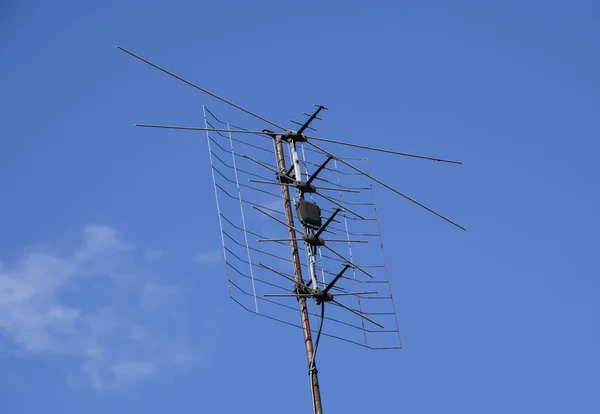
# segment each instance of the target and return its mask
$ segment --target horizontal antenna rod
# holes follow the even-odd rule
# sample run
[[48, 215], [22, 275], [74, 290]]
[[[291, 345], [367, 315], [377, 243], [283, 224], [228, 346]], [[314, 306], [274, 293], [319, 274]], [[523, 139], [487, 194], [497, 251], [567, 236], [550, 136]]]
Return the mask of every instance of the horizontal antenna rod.
[[291, 276], [287, 275], [284, 273], [279, 271], [264, 264], [259, 262], [258, 264], [259, 266], [271, 271], [289, 280], [294, 283], [297, 283], [297, 281], [293, 278]]
[[[270, 294], [268, 293], [261, 296], [266, 297], [303, 297], [310, 298], [315, 296], [315, 294], [302, 293], [276, 294]], [[372, 294], [376, 294], [379, 292], [373, 291], [366, 291], [364, 292], [351, 292], [337, 293], [333, 295], [334, 297], [341, 296], [352, 296]], [[355, 311], [342, 305], [342, 307], [349, 310], [354, 313], [382, 328], [384, 328], [383, 326], [378, 324], [370, 319]], [[333, 301], [338, 305], [341, 305], [337, 302]]]
[[456, 164], [464, 164], [460, 161], [450, 160], [433, 157], [425, 156], [414, 154], [401, 152], [385, 149], [355, 144], [323, 138], [305, 135], [308, 139], [315, 140], [325, 142], [353, 147], [386, 153], [422, 159], [432, 160], [435, 161]]
[[[360, 193], [360, 191], [351, 189], [339, 188], [325, 187], [315, 186], [316, 190], [334, 191], [352, 193]], [[279, 185], [297, 186], [292, 183], [287, 183], [273, 182], [264, 180], [248, 179], [249, 182], [264, 184], [272, 185], [276, 185], [281, 186]], [[284, 174], [280, 174], [284, 177], [288, 178], [292, 178]]]
[[296, 293], [294, 294], [264, 294], [261, 296], [266, 297], [301, 297], [310, 298], [314, 296], [313, 294], [308, 294]]
[[334, 300], [331, 301], [338, 306], [343, 308], [353, 313], [366, 320], [379, 327], [383, 329], [386, 329], [382, 325], [365, 316], [361, 313], [338, 302]]
[[[460, 225], [430, 208], [406, 195], [371, 175], [366, 172], [343, 160], [339, 158], [334, 156], [335, 159], [346, 165], [357, 172], [367, 177], [381, 185], [406, 199], [430, 212], [455, 226], [465, 231], [466, 231], [466, 228]], [[311, 145], [328, 155], [333, 155], [327, 151], [313, 143], [307, 142]]]
[[360, 271], [369, 277], [373, 279], [373, 276], [359, 266], [353, 263], [349, 260], [337, 252], [326, 245], [321, 246], [321, 247], [326, 249], [333, 253], [337, 256], [344, 262], [351, 265], [351, 267], [356, 269]]
[[333, 199], [329, 197], [324, 195], [317, 191], [317, 192], [314, 193], [322, 197], [328, 201], [339, 207], [341, 207], [342, 211], [351, 213], [352, 214], [358, 217], [359, 219], [364, 220], [365, 218], [342, 204], [339, 203]]
[[288, 175], [281, 172], [279, 172], [267, 164], [253, 158], [249, 156], [244, 154], [242, 157], [256, 163], [273, 172], [274, 173], [284, 177], [292, 181], [294, 181], [294, 179]]
[[[288, 120], [292, 123], [293, 123], [302, 127], [305, 125], [301, 123], [292, 119]], [[309, 129], [316, 132], [318, 130], [310, 126], [307, 126], [306, 129]]]
[[[311, 140], [321, 141], [331, 143], [349, 146], [358, 148], [404, 156], [422, 159], [432, 160], [440, 162], [450, 163], [462, 165], [462, 161], [457, 161], [438, 158], [407, 153], [384, 149], [348, 143], [322, 138], [310, 136], [305, 136]], [[138, 127], [157, 128], [196, 131], [223, 132], [232, 133], [239, 133], [261, 135], [270, 135], [262, 131], [234, 130], [205, 128], [178, 126], [160, 125], [146, 124], [134, 124]]]
[[252, 207], [260, 212], [265, 215], [273, 219], [283, 225], [293, 230], [302, 235], [304, 235], [304, 233], [288, 224], [282, 221], [270, 214], [266, 212], [254, 205], [252, 205]]
[[367, 291], [363, 292], [351, 292], [337, 293], [333, 296], [348, 296], [365, 295], [369, 295], [376, 294], [379, 292], [375, 291]]
[[226, 129], [207, 128], [195, 127], [175, 126], [167, 125], [145, 124], [134, 124], [134, 126], [139, 127], [149, 128], [170, 129], [180, 130], [197, 131], [219, 132], [222, 133], [239, 133], [259, 135], [269, 136], [263, 132], [257, 131], [238, 130]]
[[[302, 112], [302, 114], [306, 116], [311, 117], [314, 115], [310, 114], [309, 114], [305, 112]], [[314, 116], [314, 119], [321, 120], [323, 119], [317, 116]]]
[[238, 109], [284, 131], [287, 129], [283, 127], [234, 103], [207, 90], [177, 75], [163, 68], [120, 46], [117, 46], [117, 48], [130, 55], [167, 74], [197, 89], [213, 97]]
[[[337, 242], [358, 243], [368, 243], [368, 240], [364, 240], [344, 239], [325, 239], [322, 241], [327, 242]], [[257, 242], [283, 242], [295, 240], [296, 241], [305, 241], [304, 239], [300, 238], [288, 239], [290, 238], [284, 239], [278, 238], [280, 239], [257, 239]]]

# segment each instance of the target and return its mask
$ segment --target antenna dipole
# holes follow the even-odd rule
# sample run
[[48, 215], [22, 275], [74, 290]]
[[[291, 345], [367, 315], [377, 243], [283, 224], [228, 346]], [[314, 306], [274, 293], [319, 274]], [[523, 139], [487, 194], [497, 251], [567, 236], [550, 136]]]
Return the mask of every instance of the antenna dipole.
[[[298, 302], [304, 339], [310, 378], [313, 403], [313, 407], [315, 414], [323, 414], [321, 399], [317, 368], [316, 369], [315, 352], [312, 339], [309, 316], [306, 297], [302, 296], [297, 297]], [[298, 246], [294, 229], [294, 220], [289, 189], [289, 186], [282, 182], [280, 186], [288, 230], [296, 287], [304, 285]], [[283, 139], [281, 135], [275, 136], [275, 150], [278, 170], [282, 172], [286, 172], [285, 158], [283, 146]], [[294, 164], [295, 170], [300, 170], [297, 166], [297, 154], [294, 158]], [[294, 155], [296, 153], [295, 144], [291, 146]], [[312, 279], [314, 277], [314, 267], [310, 271]]]

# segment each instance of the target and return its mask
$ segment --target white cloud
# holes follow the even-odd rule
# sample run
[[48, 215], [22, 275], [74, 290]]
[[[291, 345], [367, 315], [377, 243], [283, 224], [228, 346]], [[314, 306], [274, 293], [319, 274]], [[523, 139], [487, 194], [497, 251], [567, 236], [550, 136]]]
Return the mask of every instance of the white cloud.
[[150, 247], [145, 249], [144, 254], [144, 259], [147, 261], [157, 261], [164, 258], [166, 255], [166, 251], [155, 248]]
[[129, 385], [154, 376], [160, 371], [181, 365], [182, 355], [187, 355], [186, 362], [193, 360], [185, 344], [185, 337], [174, 330], [168, 332], [169, 342], [164, 340], [164, 327], [181, 317], [164, 305], [167, 301], [182, 293], [177, 287], [164, 285], [138, 272], [134, 263], [133, 247], [123, 241], [115, 229], [107, 226], [87, 226], [83, 231], [81, 244], [70, 253], [62, 256], [45, 251], [33, 251], [26, 254], [13, 266], [0, 266], [0, 346], [5, 339], [28, 354], [61, 355], [80, 361], [81, 367], [95, 389], [99, 390]]
[[153, 376], [157, 373], [158, 367], [154, 362], [144, 361], [125, 361], [127, 362], [118, 363], [112, 366], [111, 369], [116, 378], [118, 378], [121, 383], [126, 384], [133, 383], [145, 378]]
[[193, 261], [200, 265], [209, 265], [214, 264], [218, 262], [222, 259], [223, 255], [222, 250], [212, 250], [214, 251], [202, 252], [194, 256]]
[[147, 309], [158, 309], [162, 305], [170, 298], [179, 294], [180, 290], [173, 286], [167, 285], [161, 285], [151, 281], [145, 282], [141, 292], [140, 306]]

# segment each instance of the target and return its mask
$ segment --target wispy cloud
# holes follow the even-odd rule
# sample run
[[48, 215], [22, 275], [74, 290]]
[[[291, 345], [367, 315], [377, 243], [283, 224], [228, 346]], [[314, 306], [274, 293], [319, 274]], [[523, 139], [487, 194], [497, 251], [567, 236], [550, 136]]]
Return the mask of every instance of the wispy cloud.
[[[64, 355], [79, 360], [83, 371], [88, 377], [93, 387], [98, 390], [129, 385], [154, 376], [159, 372], [195, 359], [187, 346], [184, 335], [169, 327], [180, 315], [175, 316], [172, 305], [182, 292], [174, 286], [165, 285], [140, 271], [135, 262], [132, 245], [125, 242], [114, 228], [106, 226], [87, 226], [83, 231], [81, 243], [69, 254], [59, 255], [46, 251], [32, 251], [23, 256], [13, 267], [0, 266], [0, 344], [3, 338], [30, 354], [47, 354]], [[169, 342], [160, 338], [169, 336]]]
[[222, 250], [212, 250], [205, 252], [200, 252], [194, 256], [193, 260], [196, 264], [203, 265], [211, 265], [217, 263], [222, 260], [223, 256]]
[[151, 281], [147, 281], [144, 285], [141, 292], [140, 306], [146, 309], [155, 310], [165, 304], [168, 300], [181, 294], [180, 289], [170, 285], [161, 285]]
[[145, 249], [144, 254], [144, 259], [147, 261], [155, 261], [163, 259], [166, 255], [166, 251], [159, 249], [150, 247]]

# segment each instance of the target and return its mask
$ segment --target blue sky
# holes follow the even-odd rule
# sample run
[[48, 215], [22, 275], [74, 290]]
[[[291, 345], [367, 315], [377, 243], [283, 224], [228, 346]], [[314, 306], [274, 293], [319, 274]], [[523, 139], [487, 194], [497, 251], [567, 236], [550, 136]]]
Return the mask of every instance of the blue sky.
[[[373, 154], [370, 158], [374, 173], [468, 227], [466, 234], [382, 189], [376, 189], [404, 349], [379, 353], [323, 339], [318, 356], [325, 412], [498, 413], [597, 413], [600, 409], [597, 344], [599, 339], [598, 221], [597, 114], [600, 107], [599, 5], [594, 1], [474, 2], [411, 1], [395, 2], [221, 2], [11, 2], [0, 5], [0, 110], [3, 127], [0, 142], [0, 397], [4, 413], [36, 413], [43, 409], [61, 413], [266, 412], [310, 413], [309, 388], [300, 332], [245, 313], [228, 299], [204, 136], [174, 131], [150, 131], [133, 128], [135, 122], [202, 125], [202, 104], [213, 105], [212, 99], [148, 67], [114, 48], [118, 43], [280, 123], [321, 102], [330, 109], [318, 127], [321, 135], [401, 150], [463, 160], [463, 167]], [[238, 113], [237, 124], [252, 122]]]

